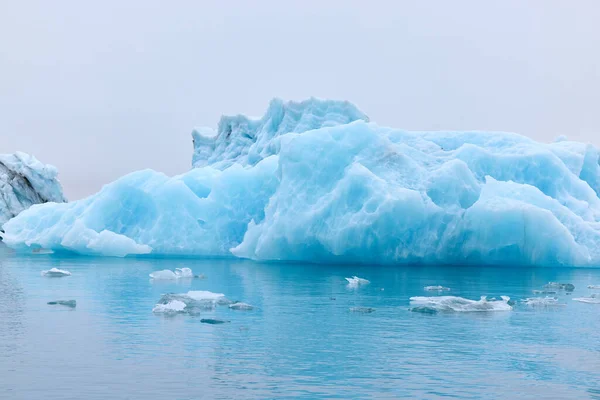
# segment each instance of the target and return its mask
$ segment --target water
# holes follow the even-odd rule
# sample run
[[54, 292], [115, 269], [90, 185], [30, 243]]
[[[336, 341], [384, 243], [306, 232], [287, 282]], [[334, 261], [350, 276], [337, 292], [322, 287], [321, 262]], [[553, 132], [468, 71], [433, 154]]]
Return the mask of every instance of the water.
[[[599, 305], [574, 302], [570, 298], [590, 295], [587, 285], [600, 284], [600, 269], [540, 269], [518, 268], [333, 266], [290, 264], [263, 264], [234, 260], [124, 259], [68, 258], [46, 255], [18, 257], [4, 251], [0, 258], [0, 399], [140, 399], [395, 398], [437, 398], [494, 399], [499, 398], [600, 399], [600, 352]], [[408, 311], [410, 296], [435, 296], [439, 293], [424, 290], [425, 286], [443, 285], [452, 289], [439, 294], [477, 299], [483, 294], [498, 298], [505, 294], [516, 300], [528, 298], [550, 281], [575, 284], [574, 294], [558, 293], [562, 307], [531, 307], [518, 303], [513, 311], [489, 313], [454, 313], [422, 314]], [[221, 306], [195, 315], [158, 316], [151, 311], [163, 293], [184, 293], [190, 290], [209, 290], [255, 306], [254, 310], [244, 311]], [[154, 271], [188, 267], [207, 279], [151, 281], [148, 274]], [[72, 272], [72, 276], [57, 278], [41, 277], [40, 272], [54, 267]], [[367, 278], [372, 283], [349, 289], [345, 277]], [[46, 304], [56, 300], [76, 300], [76, 307]], [[200, 323], [202, 318], [231, 321], [223, 324]], [[353, 307], [375, 308], [374, 312], [350, 312]]]

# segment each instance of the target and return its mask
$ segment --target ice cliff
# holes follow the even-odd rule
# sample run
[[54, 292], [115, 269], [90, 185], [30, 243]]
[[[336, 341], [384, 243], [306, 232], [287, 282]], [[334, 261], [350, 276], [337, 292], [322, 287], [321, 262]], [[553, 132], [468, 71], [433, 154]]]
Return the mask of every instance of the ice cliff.
[[51, 204], [32, 207], [6, 224], [5, 243], [16, 249], [43, 248], [87, 254], [123, 256], [130, 254], [180, 255], [322, 262], [453, 264], [491, 264], [600, 266], [600, 171], [598, 149], [591, 145], [563, 140], [547, 145], [513, 133], [483, 132], [411, 132], [378, 126], [350, 103], [312, 99], [299, 103], [272, 102], [265, 116], [257, 120], [242, 116], [222, 117], [217, 130], [198, 129], [193, 132], [194, 143], [193, 170], [171, 178], [150, 169], [133, 173], [105, 186], [97, 195], [69, 204]]
[[18, 152], [14, 154], [0, 154], [0, 228], [7, 221], [26, 209], [35, 204], [51, 202], [65, 202], [61, 186], [57, 178], [57, 171], [55, 167], [43, 164], [34, 157], [24, 153]]

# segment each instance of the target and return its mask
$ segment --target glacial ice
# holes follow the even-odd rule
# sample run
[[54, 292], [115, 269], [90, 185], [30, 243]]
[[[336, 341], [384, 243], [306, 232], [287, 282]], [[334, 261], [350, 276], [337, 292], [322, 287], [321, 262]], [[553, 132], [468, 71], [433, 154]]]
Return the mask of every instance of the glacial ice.
[[0, 154], [0, 230], [3, 224], [24, 210], [35, 204], [50, 202], [61, 203], [67, 201], [63, 195], [61, 186], [57, 178], [57, 171], [55, 167], [50, 165], [44, 165], [33, 156], [20, 152], [12, 154]]
[[183, 267], [185, 268], [176, 268], [175, 271], [169, 270], [163, 270], [154, 272], [149, 274], [150, 278], [154, 280], [173, 280], [185, 278], [192, 278], [194, 277], [192, 269]]
[[487, 296], [483, 296], [477, 301], [454, 296], [445, 296], [423, 297], [410, 297], [411, 310], [415, 312], [427, 313], [446, 312], [481, 312], [504, 311], [510, 311], [514, 308], [509, 304], [510, 298], [502, 295], [501, 300], [487, 300]]
[[350, 288], [356, 288], [360, 286], [370, 284], [370, 281], [366, 279], [357, 277], [358, 276], [354, 276], [350, 278], [345, 277], [347, 278], [344, 279], [349, 283], [346, 285]]
[[186, 307], [186, 303], [182, 301], [178, 300], [172, 300], [164, 304], [160, 303], [155, 305], [152, 311], [154, 313], [168, 313], [166, 314], [175, 313], [179, 313], [184, 312]]
[[230, 304], [228, 307], [233, 310], [249, 311], [254, 309], [254, 306], [251, 305], [246, 303], [240, 302], [235, 302], [237, 303]]
[[572, 300], [584, 303], [593, 304], [600, 304], [600, 295], [596, 294], [592, 294], [588, 297], [573, 298]]
[[6, 244], [20, 251], [39, 247], [83, 254], [119, 256], [142, 254], [248, 258], [258, 260], [386, 264], [506, 264], [544, 266], [599, 266], [600, 260], [600, 178], [599, 151], [594, 146], [565, 140], [546, 144], [516, 134], [496, 132], [411, 132], [378, 126], [350, 103], [312, 99], [298, 103], [272, 102], [265, 116], [257, 120], [242, 116], [223, 117], [217, 130], [203, 129], [194, 130], [193, 170], [171, 178], [150, 170], [139, 171], [120, 178], [89, 198], [67, 204], [44, 204], [27, 209], [4, 225]]
[[526, 305], [532, 307], [560, 307], [567, 306], [563, 303], [560, 303], [556, 297], [551, 297], [548, 296], [544, 297], [540, 297], [528, 298], [521, 301]]
[[43, 276], [50, 277], [59, 277], [70, 276], [71, 272], [68, 271], [55, 268], [51, 268], [50, 270], [45, 270], [41, 272], [42, 277]]
[[426, 291], [448, 291], [452, 290], [450, 288], [439, 285], [435, 285], [437, 286], [425, 286], [424, 289]]

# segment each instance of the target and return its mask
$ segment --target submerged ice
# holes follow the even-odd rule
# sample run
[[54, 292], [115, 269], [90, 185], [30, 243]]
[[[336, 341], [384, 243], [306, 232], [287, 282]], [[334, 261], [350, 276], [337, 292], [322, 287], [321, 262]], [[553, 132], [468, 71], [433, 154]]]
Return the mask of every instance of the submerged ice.
[[50, 165], [44, 165], [33, 156], [20, 152], [12, 154], [0, 154], [0, 230], [3, 224], [24, 210], [35, 204], [51, 202], [62, 203], [66, 201], [63, 195], [62, 188], [57, 178], [57, 171], [55, 167]]
[[288, 260], [331, 263], [508, 264], [550, 266], [591, 266], [600, 264], [600, 181], [599, 150], [593, 146], [565, 140], [544, 144], [513, 133], [485, 132], [411, 132], [375, 125], [351, 103], [313, 99], [298, 103], [274, 101], [262, 118], [254, 119], [243, 116], [223, 117], [217, 129], [195, 129], [193, 170], [171, 178], [150, 169], [132, 173], [104, 187], [98, 194], [69, 204], [47, 204], [31, 208], [5, 224], [5, 242], [20, 251], [38, 247], [84, 254], [118, 256], [138, 254], [249, 258], [259, 260]]

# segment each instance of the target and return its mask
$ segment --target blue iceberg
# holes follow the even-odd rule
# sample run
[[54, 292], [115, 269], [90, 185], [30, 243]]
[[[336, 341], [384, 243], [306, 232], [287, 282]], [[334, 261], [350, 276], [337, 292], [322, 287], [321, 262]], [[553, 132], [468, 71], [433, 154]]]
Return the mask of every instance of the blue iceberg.
[[5, 224], [5, 243], [18, 250], [40, 248], [94, 255], [121, 256], [141, 254], [248, 258], [258, 260], [284, 260], [328, 263], [427, 264], [506, 264], [552, 266], [600, 266], [600, 176], [599, 153], [596, 147], [563, 139], [546, 145], [514, 133], [486, 132], [411, 132], [378, 126], [351, 103], [313, 99], [298, 103], [274, 100], [263, 118], [254, 119], [243, 116], [223, 117], [216, 130], [202, 128], [194, 130], [193, 170], [172, 178], [151, 169], [132, 173], [104, 187], [97, 195], [68, 204], [36, 205]]

